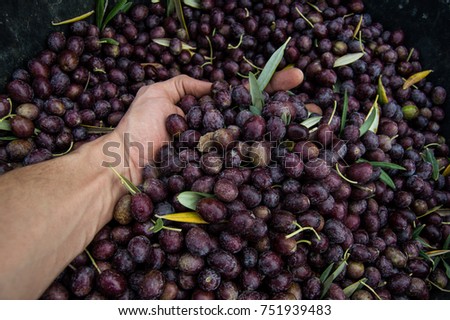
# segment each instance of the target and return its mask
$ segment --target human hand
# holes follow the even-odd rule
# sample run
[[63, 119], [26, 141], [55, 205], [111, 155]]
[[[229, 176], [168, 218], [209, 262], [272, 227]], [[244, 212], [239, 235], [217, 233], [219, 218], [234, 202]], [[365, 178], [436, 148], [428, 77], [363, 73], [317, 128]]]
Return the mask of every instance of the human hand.
[[[162, 146], [170, 141], [170, 137], [165, 127], [166, 119], [170, 114], [177, 114], [184, 115], [181, 109], [176, 106], [183, 96], [190, 94], [199, 97], [208, 94], [211, 89], [211, 83], [194, 79], [187, 76], [181, 75], [166, 81], [147, 86], [140, 89], [128, 111], [112, 134], [113, 141], [118, 141], [121, 145], [121, 154], [126, 157], [125, 162], [120, 165], [125, 169], [122, 173], [133, 182], [139, 184], [141, 180], [141, 173], [144, 165], [154, 160], [156, 153]], [[303, 74], [301, 70], [293, 68], [275, 73], [265, 91], [271, 93], [282, 90], [289, 90], [299, 85], [303, 80]]]

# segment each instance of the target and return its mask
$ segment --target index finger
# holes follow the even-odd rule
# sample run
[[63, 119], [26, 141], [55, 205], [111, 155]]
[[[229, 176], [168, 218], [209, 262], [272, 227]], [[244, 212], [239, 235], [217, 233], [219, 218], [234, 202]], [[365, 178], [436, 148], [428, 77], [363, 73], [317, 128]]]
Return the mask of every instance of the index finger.
[[212, 84], [210, 82], [202, 81], [195, 79], [185, 75], [180, 75], [165, 81], [156, 83], [147, 87], [144, 93], [148, 98], [157, 97], [164, 97], [170, 100], [174, 105], [178, 102], [186, 95], [193, 95], [197, 97], [200, 97], [209, 93], [210, 93]]

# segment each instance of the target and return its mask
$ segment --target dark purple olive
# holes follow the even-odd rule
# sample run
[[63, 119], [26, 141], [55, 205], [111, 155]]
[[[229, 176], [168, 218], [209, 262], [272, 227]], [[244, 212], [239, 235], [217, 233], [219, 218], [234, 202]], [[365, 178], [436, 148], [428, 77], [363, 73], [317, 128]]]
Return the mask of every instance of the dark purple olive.
[[16, 101], [18, 103], [25, 103], [32, 102], [34, 95], [33, 91], [29, 84], [28, 84], [21, 80], [14, 80], [10, 82], [9, 82], [6, 87], [8, 93], [12, 100]]

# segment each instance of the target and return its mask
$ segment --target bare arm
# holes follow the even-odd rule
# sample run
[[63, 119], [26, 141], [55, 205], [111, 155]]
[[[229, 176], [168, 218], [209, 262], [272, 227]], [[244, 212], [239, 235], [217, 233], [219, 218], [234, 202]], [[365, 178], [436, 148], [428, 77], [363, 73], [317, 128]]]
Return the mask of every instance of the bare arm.
[[[192, 79], [182, 76], [141, 89], [131, 107], [115, 131], [83, 146], [66, 156], [46, 162], [15, 170], [0, 177], [0, 299], [37, 299], [52, 281], [74, 257], [88, 245], [96, 234], [112, 217], [113, 208], [118, 200], [126, 191], [112, 171], [104, 163], [113, 161], [104, 151], [105, 144], [114, 143], [119, 147], [114, 151], [123, 156], [125, 145], [124, 135], [129, 134], [129, 142], [139, 142], [145, 146], [143, 154], [138, 153], [136, 148], [131, 148], [129, 155], [129, 167], [125, 166], [124, 158], [116, 168], [119, 172], [137, 184], [141, 183], [142, 167], [138, 164], [152, 161], [154, 154], [169, 138], [165, 128], [165, 120], [170, 114], [183, 112], [174, 105], [186, 94], [201, 96], [210, 92], [211, 84]], [[290, 69], [283, 79], [292, 79], [279, 85], [272, 83], [271, 91], [289, 89], [298, 85], [303, 79], [302, 73], [297, 69]], [[152, 143], [152, 149], [146, 147], [148, 142]]]

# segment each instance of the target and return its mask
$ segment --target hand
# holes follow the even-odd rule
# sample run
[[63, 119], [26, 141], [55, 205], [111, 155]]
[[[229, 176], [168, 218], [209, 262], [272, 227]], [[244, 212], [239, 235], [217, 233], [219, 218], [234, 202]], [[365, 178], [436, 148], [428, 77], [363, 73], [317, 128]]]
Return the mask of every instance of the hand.
[[[119, 141], [123, 149], [121, 155], [127, 156], [129, 167], [123, 173], [135, 183], [139, 184], [141, 181], [141, 172], [144, 165], [153, 160], [158, 150], [166, 143], [170, 142], [170, 137], [166, 130], [165, 123], [168, 116], [175, 113], [184, 115], [181, 109], [176, 106], [183, 96], [190, 94], [195, 96], [200, 97], [209, 93], [211, 89], [211, 83], [193, 79], [185, 75], [181, 75], [166, 81], [157, 83], [140, 89], [129, 110], [113, 133], [115, 141]], [[271, 81], [265, 90], [270, 93], [282, 90], [289, 90], [299, 85], [303, 80], [303, 74], [301, 70], [294, 68], [275, 73]]]

